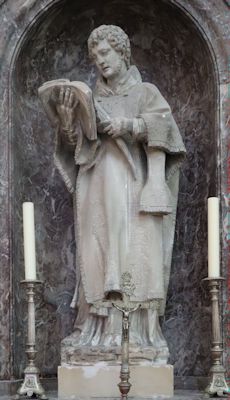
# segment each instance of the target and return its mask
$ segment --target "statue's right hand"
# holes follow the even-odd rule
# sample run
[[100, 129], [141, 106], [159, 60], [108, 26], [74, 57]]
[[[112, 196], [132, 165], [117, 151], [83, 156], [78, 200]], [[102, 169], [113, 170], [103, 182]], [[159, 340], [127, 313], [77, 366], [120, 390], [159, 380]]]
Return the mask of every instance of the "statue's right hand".
[[59, 95], [58, 97], [58, 101], [56, 105], [56, 109], [60, 120], [61, 128], [64, 131], [68, 133], [68, 132], [73, 133], [74, 129], [75, 109], [78, 103], [78, 100], [76, 99], [74, 94], [71, 88], [62, 86], [60, 89]]

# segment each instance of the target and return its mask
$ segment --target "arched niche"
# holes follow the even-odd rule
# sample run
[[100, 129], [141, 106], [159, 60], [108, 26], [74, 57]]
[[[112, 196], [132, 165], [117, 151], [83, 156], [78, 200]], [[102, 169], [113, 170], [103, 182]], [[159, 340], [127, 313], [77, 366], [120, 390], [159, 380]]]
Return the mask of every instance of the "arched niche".
[[35, 204], [37, 258], [39, 278], [45, 281], [44, 292], [37, 303], [37, 346], [39, 350], [37, 360], [44, 376], [55, 375], [59, 359], [61, 339], [72, 330], [75, 312], [68, 309], [75, 283], [75, 246], [71, 196], [67, 191], [53, 164], [54, 136], [37, 96], [37, 89], [45, 81], [64, 77], [73, 80], [82, 80], [92, 86], [96, 78], [95, 70], [88, 60], [86, 42], [89, 34], [93, 28], [103, 23], [120, 25], [128, 34], [131, 40], [133, 62], [138, 66], [144, 79], [157, 85], [170, 104], [184, 139], [188, 154], [182, 167], [176, 233], [171, 276], [166, 312], [162, 325], [171, 353], [171, 361], [175, 366], [175, 374], [181, 376], [206, 376], [210, 365], [209, 358], [210, 342], [208, 338], [209, 332], [203, 334], [210, 322], [209, 303], [201, 284], [201, 279], [207, 275], [207, 247], [206, 200], [209, 195], [216, 195], [219, 189], [217, 163], [218, 148], [217, 109], [217, 78], [214, 61], [208, 45], [193, 21], [174, 4], [169, 1], [155, 0], [119, 0], [107, 2], [90, 0], [80, 1], [58, 1], [39, 16], [27, 31], [15, 58], [12, 73], [12, 130], [13, 164], [12, 174], [13, 190], [13, 241], [14, 263], [13, 277], [15, 322], [14, 337], [14, 376], [20, 376], [23, 369], [25, 338], [19, 333], [26, 330], [25, 305], [19, 302], [21, 291], [19, 284], [24, 275], [23, 268], [21, 214], [21, 202], [31, 199]]

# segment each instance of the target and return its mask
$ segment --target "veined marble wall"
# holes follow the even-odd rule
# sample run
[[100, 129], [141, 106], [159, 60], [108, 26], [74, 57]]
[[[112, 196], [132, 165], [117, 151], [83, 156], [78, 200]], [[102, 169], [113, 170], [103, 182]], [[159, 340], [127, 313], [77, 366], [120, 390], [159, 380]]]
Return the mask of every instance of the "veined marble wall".
[[[4, 177], [10, 186], [10, 211], [4, 233], [5, 241], [11, 241], [11, 250], [6, 253], [12, 256], [2, 267], [1, 276], [8, 285], [8, 290], [1, 284], [3, 310], [5, 314], [6, 323], [3, 327], [3, 342], [13, 347], [11, 355], [8, 359], [3, 351], [0, 357], [2, 378], [20, 377], [24, 367], [24, 354], [27, 313], [24, 294], [19, 281], [24, 278], [22, 239], [22, 202], [29, 199], [35, 203], [36, 236], [38, 275], [45, 283], [37, 297], [37, 339], [39, 352], [37, 359], [43, 375], [50, 376], [55, 375], [59, 360], [61, 339], [71, 332], [76, 312], [69, 307], [75, 284], [75, 247], [71, 198], [53, 165], [54, 136], [37, 96], [37, 89], [44, 81], [60, 78], [68, 78], [72, 80], [82, 80], [92, 86], [96, 79], [95, 70], [88, 60], [86, 41], [93, 28], [103, 23], [120, 25], [128, 34], [131, 40], [133, 61], [139, 68], [144, 79], [157, 85], [170, 104], [185, 141], [188, 153], [187, 158], [182, 167], [177, 224], [171, 277], [166, 312], [162, 324], [171, 354], [170, 362], [174, 364], [176, 374], [180, 376], [206, 376], [210, 365], [209, 353], [210, 343], [210, 309], [207, 291], [201, 281], [207, 274], [207, 247], [206, 202], [208, 196], [220, 194], [221, 188], [219, 162], [225, 158], [224, 139], [220, 142], [218, 124], [218, 76], [215, 63], [207, 44], [191, 19], [171, 2], [159, 0], [151, 1], [117, 0], [108, 2], [78, 1], [53, 1], [53, 7], [43, 14], [24, 37], [12, 62], [13, 52], [8, 49], [11, 66], [10, 84], [12, 88], [10, 102], [12, 113], [12, 136], [4, 139], [3, 145], [6, 150], [10, 141], [8, 172]], [[12, 20], [23, 35], [23, 21], [27, 19], [32, 23], [32, 17], [48, 5], [49, 1], [25, 2], [19, 0], [0, 3], [8, 25], [8, 35], [14, 31]], [[197, 12], [205, 30], [217, 3], [197, 0]], [[220, 1], [218, 10], [221, 15], [222, 30], [227, 33], [224, 2]], [[224, 65], [224, 57], [220, 49], [216, 54], [220, 66]], [[2, 195], [2, 210], [6, 210], [7, 198]], [[12, 316], [8, 313], [9, 301], [7, 292], [11, 298]], [[3, 67], [2, 71], [3, 77], [7, 80], [7, 72]], [[180, 1], [190, 10], [189, 1]], [[9, 277], [7, 264], [12, 273]], [[5, 95], [9, 92], [6, 84]], [[11, 343], [8, 337], [11, 331]], [[223, 150], [220, 154], [220, 143]], [[21, 11], [17, 10], [20, 3]]]

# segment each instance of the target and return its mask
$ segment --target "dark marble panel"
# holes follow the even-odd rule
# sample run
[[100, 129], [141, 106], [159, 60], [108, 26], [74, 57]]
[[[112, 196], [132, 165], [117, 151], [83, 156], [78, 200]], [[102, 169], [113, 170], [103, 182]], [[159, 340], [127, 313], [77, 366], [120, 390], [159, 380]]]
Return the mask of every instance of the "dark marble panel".
[[0, 110], [0, 160], [2, 168], [0, 168], [0, 215], [2, 219], [0, 226], [0, 283], [0, 322], [1, 326], [0, 331], [0, 371], [2, 371], [2, 378], [5, 379], [9, 378], [11, 371], [11, 351], [10, 332], [11, 324], [10, 326], [11, 313], [10, 309], [11, 299], [11, 274], [9, 266], [11, 263], [10, 240], [8, 235], [9, 229], [10, 204], [8, 174], [9, 152], [9, 147], [8, 138], [3, 136], [2, 134], [4, 127], [4, 122], [7, 121], [8, 101], [8, 95], [7, 90], [0, 90], [1, 101]]
[[[223, 301], [221, 305], [223, 312], [222, 316], [223, 326], [224, 348], [224, 360], [227, 367], [227, 378], [230, 379], [230, 368], [228, 367], [230, 364], [230, 206], [230, 135], [230, 83], [227, 85], [221, 85], [221, 92], [222, 118], [223, 136], [225, 139], [225, 145], [223, 146], [222, 161], [226, 168], [222, 171], [223, 197], [222, 203], [223, 205], [223, 212], [222, 235], [223, 246], [222, 253], [222, 275], [227, 279], [223, 284]], [[229, 50], [230, 48], [230, 39], [229, 41]], [[229, 65], [229, 73], [230, 71], [230, 63]], [[230, 81], [230, 73], [229, 75], [229, 83]]]
[[80, 2], [66, 1], [46, 15], [32, 31], [17, 60], [14, 75], [14, 134], [13, 138], [14, 158], [13, 182], [14, 186], [14, 268], [15, 318], [15, 374], [21, 374], [23, 366], [22, 362], [26, 316], [25, 305], [20, 302], [22, 291], [18, 282], [23, 278], [22, 232], [21, 203], [25, 200], [35, 201], [37, 260], [39, 277], [45, 280], [44, 296], [38, 297], [37, 308], [38, 360], [44, 374], [49, 375], [55, 374], [59, 359], [59, 341], [71, 331], [74, 315], [69, 306], [75, 283], [75, 248], [73, 224], [72, 201], [53, 165], [54, 137], [37, 96], [37, 88], [45, 81], [62, 77], [74, 80], [83, 80], [92, 86], [96, 77], [94, 68], [89, 62], [87, 55], [86, 39], [93, 28], [103, 23], [122, 25], [130, 37], [132, 45], [133, 62], [138, 66], [145, 80], [155, 83], [170, 103], [186, 144], [188, 155], [182, 168], [176, 237], [166, 313], [162, 322], [171, 352], [171, 359], [177, 375], [206, 375], [209, 367], [209, 333], [202, 335], [210, 322], [209, 300], [200, 280], [207, 274], [206, 256], [207, 248], [206, 225], [206, 200], [209, 195], [216, 195], [217, 179], [215, 124], [215, 81], [209, 55], [203, 42], [192, 25], [178, 10], [159, 0], [153, 1], [112, 1], [108, 3], [97, 1], [96, 5], [89, 1]]

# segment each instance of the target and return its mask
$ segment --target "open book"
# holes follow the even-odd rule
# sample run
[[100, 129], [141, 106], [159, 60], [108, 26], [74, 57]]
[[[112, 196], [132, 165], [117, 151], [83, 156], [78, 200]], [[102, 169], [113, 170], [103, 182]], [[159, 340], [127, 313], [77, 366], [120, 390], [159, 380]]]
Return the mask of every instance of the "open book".
[[80, 119], [82, 128], [84, 133], [88, 139], [93, 140], [97, 138], [96, 114], [95, 111], [93, 98], [91, 89], [84, 82], [78, 81], [71, 81], [67, 79], [59, 79], [46, 82], [38, 89], [38, 93], [41, 100], [44, 108], [48, 116], [52, 126], [56, 127], [59, 123], [59, 119], [58, 114], [56, 110], [56, 104], [58, 103], [60, 90], [63, 87], [70, 88], [73, 93], [76, 101], [78, 99], [78, 103], [76, 107], [76, 112], [79, 119]]

